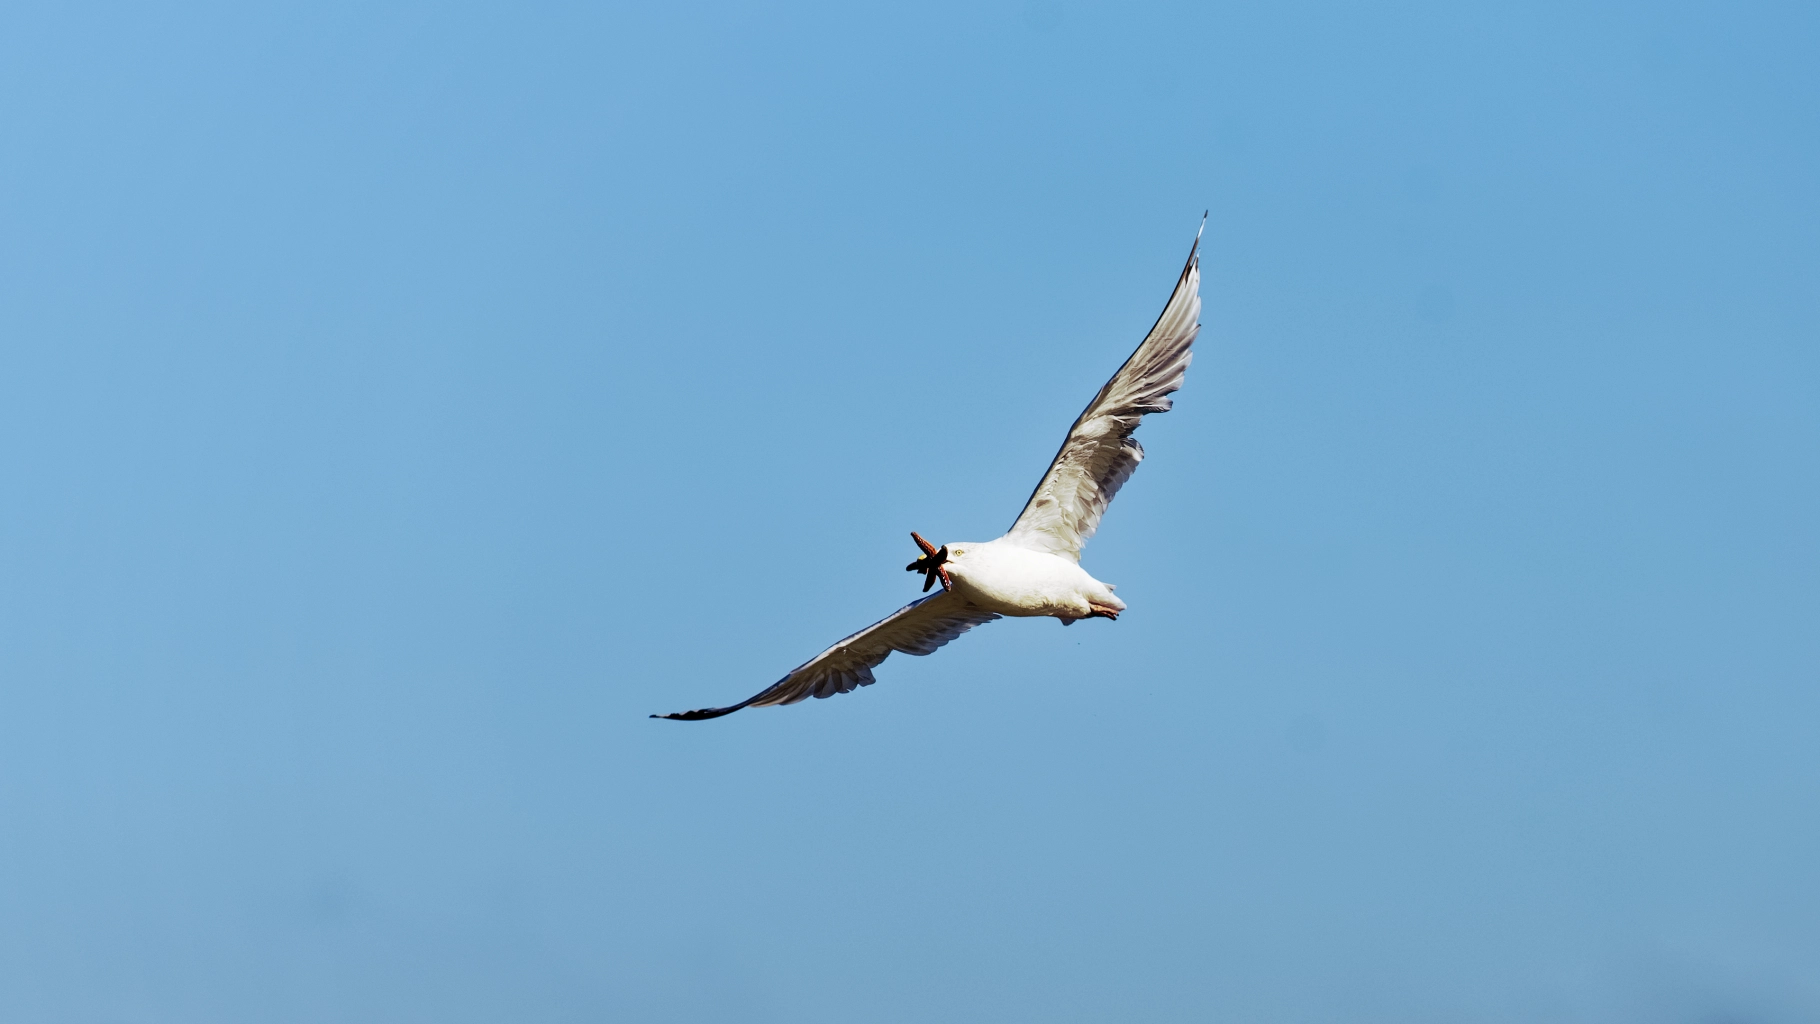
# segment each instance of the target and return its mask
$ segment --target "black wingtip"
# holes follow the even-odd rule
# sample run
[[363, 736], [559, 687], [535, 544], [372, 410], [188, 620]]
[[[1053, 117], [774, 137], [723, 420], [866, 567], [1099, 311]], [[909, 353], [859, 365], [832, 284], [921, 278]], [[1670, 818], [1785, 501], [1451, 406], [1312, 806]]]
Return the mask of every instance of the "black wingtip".
[[702, 709], [662, 715], [652, 714], [651, 718], [657, 719], [681, 721], [701, 721], [721, 717], [732, 713], [746, 706], [742, 704], [733, 707]]
[[[1204, 212], [1202, 221], [1197, 231], [1187, 258], [1178, 279], [1178, 286], [1187, 278], [1189, 274], [1198, 264], [1198, 249], [1206, 223], [1209, 210]], [[1159, 323], [1161, 318], [1159, 314]]]

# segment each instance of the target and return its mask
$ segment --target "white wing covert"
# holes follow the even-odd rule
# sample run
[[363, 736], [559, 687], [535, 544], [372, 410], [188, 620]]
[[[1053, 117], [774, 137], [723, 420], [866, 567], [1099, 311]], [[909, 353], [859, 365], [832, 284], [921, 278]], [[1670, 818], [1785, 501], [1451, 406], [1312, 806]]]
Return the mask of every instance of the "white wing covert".
[[1180, 388], [1192, 357], [1191, 346], [1198, 334], [1200, 312], [1198, 250], [1199, 232], [1167, 306], [1141, 344], [1094, 398], [1072, 426], [1064, 442], [1006, 537], [1022, 546], [1079, 560], [1081, 549], [1096, 531], [1106, 508], [1145, 455], [1133, 435], [1145, 413], [1166, 412], [1173, 406], [1169, 395]]
[[874, 683], [873, 669], [895, 651], [917, 656], [928, 655], [970, 629], [1001, 616], [979, 608], [953, 592], [944, 591], [913, 602], [884, 619], [840, 641], [751, 698], [733, 705], [650, 717], [689, 721], [717, 718], [746, 707], [792, 704], [811, 697], [824, 698]]

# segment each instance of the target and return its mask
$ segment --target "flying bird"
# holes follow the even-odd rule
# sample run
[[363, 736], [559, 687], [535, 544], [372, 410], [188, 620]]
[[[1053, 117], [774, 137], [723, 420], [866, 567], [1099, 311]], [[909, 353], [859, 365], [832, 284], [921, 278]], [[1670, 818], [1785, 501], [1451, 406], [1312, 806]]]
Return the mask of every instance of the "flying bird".
[[1107, 585], [1079, 567], [1080, 550], [1096, 531], [1106, 508], [1145, 456], [1133, 435], [1145, 413], [1168, 412], [1192, 358], [1191, 347], [1199, 331], [1199, 232], [1164, 310], [1139, 346], [1080, 414], [1010, 530], [994, 541], [933, 545], [914, 531], [910, 535], [923, 554], [905, 569], [924, 574], [923, 591], [927, 593], [939, 582], [941, 591], [911, 602], [888, 617], [841, 640], [749, 699], [729, 706], [650, 716], [685, 721], [713, 719], [745, 708], [788, 704], [845, 693], [874, 682], [873, 669], [894, 652], [926, 656], [972, 628], [1005, 616], [1050, 616], [1067, 625], [1086, 618], [1117, 619], [1126, 606]]

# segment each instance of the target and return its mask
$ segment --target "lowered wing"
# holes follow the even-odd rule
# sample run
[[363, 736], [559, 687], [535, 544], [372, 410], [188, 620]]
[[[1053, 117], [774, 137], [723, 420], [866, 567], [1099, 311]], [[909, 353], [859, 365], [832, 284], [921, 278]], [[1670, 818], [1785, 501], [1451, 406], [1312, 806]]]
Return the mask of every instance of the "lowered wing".
[[650, 716], [686, 722], [716, 718], [750, 706], [792, 704], [810, 697], [824, 698], [874, 683], [873, 669], [894, 651], [919, 656], [929, 654], [973, 627], [1001, 617], [978, 608], [956, 594], [946, 591], [914, 601], [886, 618], [842, 640], [753, 697], [732, 706]]

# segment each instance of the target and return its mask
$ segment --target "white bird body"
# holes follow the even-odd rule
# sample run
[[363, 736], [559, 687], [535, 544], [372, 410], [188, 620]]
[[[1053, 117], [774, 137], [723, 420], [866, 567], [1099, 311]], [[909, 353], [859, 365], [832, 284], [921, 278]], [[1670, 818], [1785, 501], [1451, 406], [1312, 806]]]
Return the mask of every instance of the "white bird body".
[[1078, 565], [1080, 554], [1110, 502], [1145, 456], [1133, 434], [1145, 414], [1168, 411], [1192, 358], [1191, 347], [1199, 332], [1199, 232], [1167, 305], [1143, 341], [1082, 412], [1008, 533], [993, 541], [936, 546], [911, 533], [925, 556], [906, 568], [926, 573], [925, 594], [939, 578], [944, 590], [912, 602], [886, 618], [834, 644], [769, 687], [740, 704], [652, 717], [686, 720], [717, 718], [745, 707], [787, 704], [844, 693], [875, 682], [872, 670], [893, 652], [925, 656], [972, 628], [1003, 616], [1050, 616], [1066, 625], [1092, 616], [1115, 620], [1127, 605]]
[[1069, 558], [1025, 547], [1008, 536], [989, 542], [951, 544], [945, 567], [952, 580], [954, 592], [980, 608], [1009, 617], [1052, 616], [1067, 623], [1109, 612], [1115, 615], [1127, 606], [1113, 594], [1113, 586], [1098, 581]]

